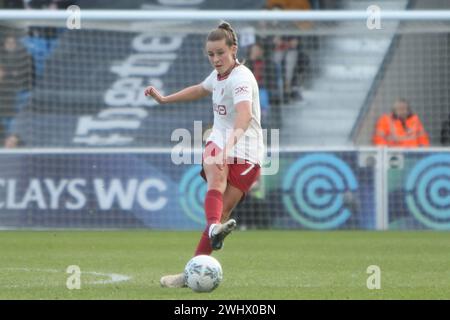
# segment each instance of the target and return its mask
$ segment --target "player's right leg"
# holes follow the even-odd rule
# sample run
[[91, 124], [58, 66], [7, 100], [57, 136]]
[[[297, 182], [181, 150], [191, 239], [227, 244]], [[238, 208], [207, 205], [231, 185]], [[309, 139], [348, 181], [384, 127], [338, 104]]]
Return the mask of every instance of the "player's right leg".
[[[223, 241], [228, 234], [235, 228], [236, 224], [235, 220], [229, 218], [233, 210], [242, 198], [243, 192], [232, 185], [228, 184], [223, 195], [223, 208], [221, 218], [221, 224], [217, 225], [221, 227], [216, 231], [220, 231], [219, 236], [214, 238], [216, 240], [211, 241], [208, 235], [203, 234], [198, 247], [196, 251], [206, 251], [200, 253], [196, 252], [196, 255], [200, 254], [211, 253], [214, 246], [221, 248], [223, 245]], [[159, 280], [162, 287], [171, 288], [179, 288], [186, 287], [184, 273], [164, 276]]]
[[[204, 202], [207, 225], [205, 229], [195, 252], [195, 256], [202, 254], [209, 255], [212, 251], [210, 233], [216, 226], [220, 226], [220, 220], [223, 208], [223, 194], [226, 188], [226, 184], [228, 172], [228, 168], [226, 165], [223, 170], [219, 170], [215, 164], [208, 164], [204, 163], [203, 168], [208, 185], [208, 190], [205, 199], [205, 204]], [[174, 288], [180, 288], [186, 286], [184, 275], [182, 272], [179, 274], [163, 276], [160, 280], [161, 287]]]

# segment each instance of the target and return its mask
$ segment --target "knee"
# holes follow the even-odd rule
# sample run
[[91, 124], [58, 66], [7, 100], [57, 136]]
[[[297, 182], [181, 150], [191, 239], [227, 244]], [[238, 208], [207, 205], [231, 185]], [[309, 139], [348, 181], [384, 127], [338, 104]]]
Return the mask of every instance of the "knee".
[[214, 189], [218, 190], [223, 193], [225, 191], [226, 185], [226, 176], [225, 176], [221, 174], [214, 174], [216, 175], [212, 175], [208, 180], [208, 189]]

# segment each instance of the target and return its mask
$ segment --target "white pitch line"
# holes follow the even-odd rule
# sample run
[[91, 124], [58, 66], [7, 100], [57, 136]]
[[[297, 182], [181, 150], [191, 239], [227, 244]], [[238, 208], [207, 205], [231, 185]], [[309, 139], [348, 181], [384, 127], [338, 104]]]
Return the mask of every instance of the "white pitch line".
[[105, 276], [110, 278], [110, 280], [100, 280], [91, 282], [88, 284], [109, 284], [127, 281], [131, 279], [131, 276], [118, 274], [112, 273], [89, 272], [83, 272], [83, 271], [80, 273], [85, 274], [89, 274], [101, 276]]
[[[82, 282], [85, 284], [110, 284], [122, 282], [130, 280], [132, 278], [131, 276], [113, 273], [106, 273], [91, 271], [81, 271], [81, 274], [88, 274], [97, 276], [101, 276], [111, 278], [107, 280], [101, 280], [86, 282]], [[58, 273], [66, 273], [62, 270], [52, 269], [26, 268], [1, 268], [0, 270], [11, 271], [35, 272]], [[2, 286], [5, 287], [19, 287], [17, 284], [12, 286]]]

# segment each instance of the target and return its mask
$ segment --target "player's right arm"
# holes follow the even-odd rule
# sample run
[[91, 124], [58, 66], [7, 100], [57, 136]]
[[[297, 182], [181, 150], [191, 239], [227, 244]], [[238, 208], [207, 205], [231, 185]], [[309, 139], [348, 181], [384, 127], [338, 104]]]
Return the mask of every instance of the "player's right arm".
[[150, 96], [154, 99], [160, 104], [174, 103], [178, 102], [198, 100], [212, 93], [210, 91], [206, 90], [202, 84], [196, 84], [198, 85], [191, 86], [174, 93], [170, 95], [166, 96], [161, 95], [158, 90], [154, 86], [150, 86], [145, 89], [145, 96]]

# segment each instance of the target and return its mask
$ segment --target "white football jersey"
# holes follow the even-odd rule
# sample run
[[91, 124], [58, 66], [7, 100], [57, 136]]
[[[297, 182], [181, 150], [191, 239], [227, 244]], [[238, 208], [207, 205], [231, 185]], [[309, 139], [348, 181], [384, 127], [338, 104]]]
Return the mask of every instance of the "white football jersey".
[[228, 156], [244, 159], [252, 163], [262, 165], [264, 154], [264, 144], [261, 123], [261, 116], [258, 84], [253, 74], [245, 65], [239, 65], [232, 69], [229, 75], [219, 79], [217, 70], [215, 70], [201, 83], [204, 88], [212, 93], [214, 120], [212, 131], [207, 140], [213, 142], [223, 149], [226, 143], [233, 132], [235, 119], [237, 113], [234, 106], [241, 101], [250, 101], [252, 106], [252, 118], [249, 126], [245, 133], [239, 140], [232, 150], [228, 152]]

